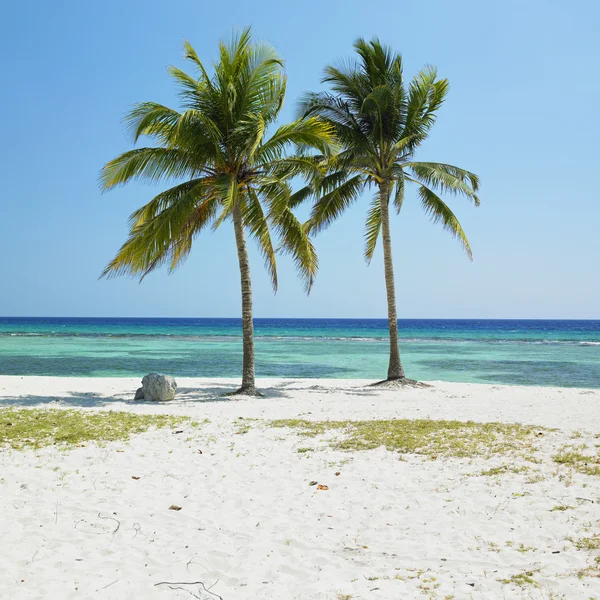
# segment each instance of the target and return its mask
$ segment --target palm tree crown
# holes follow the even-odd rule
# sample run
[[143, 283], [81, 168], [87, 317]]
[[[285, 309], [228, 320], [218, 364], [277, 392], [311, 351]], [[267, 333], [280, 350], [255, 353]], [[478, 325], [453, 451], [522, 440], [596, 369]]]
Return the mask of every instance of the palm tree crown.
[[477, 206], [479, 181], [475, 174], [448, 164], [432, 162], [416, 162], [413, 155], [428, 136], [448, 91], [448, 80], [437, 78], [436, 69], [429, 67], [423, 70], [406, 86], [404, 81], [401, 57], [375, 39], [369, 42], [359, 38], [354, 45], [358, 59], [326, 67], [323, 82], [330, 85], [332, 92], [310, 93], [301, 100], [300, 111], [305, 118], [319, 117], [333, 127], [342, 150], [326, 161], [327, 175], [314, 177], [311, 190], [316, 197], [306, 231], [318, 232], [325, 228], [359, 197], [365, 187], [374, 185], [377, 191], [367, 212], [365, 239], [365, 259], [370, 262], [381, 232], [383, 236], [391, 346], [389, 379], [404, 379], [397, 344], [397, 326], [388, 209], [391, 201], [399, 214], [404, 199], [406, 182], [417, 184], [418, 197], [424, 209], [434, 222], [440, 222], [462, 245], [471, 259], [471, 248], [458, 219], [438, 194], [444, 192], [464, 195]]
[[[275, 290], [277, 286], [275, 251], [270, 228], [278, 234], [282, 251], [291, 254], [308, 291], [318, 268], [316, 254], [307, 234], [290, 209], [291, 178], [301, 172], [308, 160], [307, 149], [316, 148], [321, 156], [329, 153], [332, 143], [332, 128], [314, 116], [281, 126], [268, 135], [283, 105], [286, 87], [282, 60], [269, 44], [251, 44], [251, 32], [246, 28], [228, 44], [220, 43], [219, 59], [210, 75], [189, 42], [185, 44], [185, 58], [193, 64], [196, 72], [192, 76], [174, 66], [168, 70], [178, 87], [182, 110], [178, 111], [153, 102], [136, 104], [125, 120], [135, 143], [142, 135], [150, 138], [156, 145], [127, 151], [107, 164], [100, 173], [100, 184], [104, 191], [133, 180], [170, 181], [174, 184], [130, 215], [130, 236], [102, 274], [108, 276], [123, 274], [142, 277], [167, 262], [172, 271], [189, 255], [194, 237], [210, 224], [215, 229], [227, 220], [234, 222], [242, 282], [243, 316], [248, 322], [244, 327], [244, 362], [253, 371], [243, 374], [248, 389], [254, 387], [253, 346], [247, 348], [246, 340], [252, 336], [251, 291], [245, 239], [245, 232], [255, 239], [264, 258]], [[298, 148], [297, 156], [288, 154], [290, 146]], [[252, 353], [252, 361], [246, 361], [248, 351]]]

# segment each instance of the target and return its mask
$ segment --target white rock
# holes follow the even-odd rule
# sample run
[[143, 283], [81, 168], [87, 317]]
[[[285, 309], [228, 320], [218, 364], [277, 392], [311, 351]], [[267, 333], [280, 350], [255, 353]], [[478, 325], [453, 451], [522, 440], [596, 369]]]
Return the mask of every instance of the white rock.
[[150, 373], [142, 378], [142, 388], [137, 391], [135, 398], [153, 401], [164, 401], [173, 400], [175, 397], [177, 386], [176, 380], [172, 377], [167, 375], [160, 375], [156, 373]]

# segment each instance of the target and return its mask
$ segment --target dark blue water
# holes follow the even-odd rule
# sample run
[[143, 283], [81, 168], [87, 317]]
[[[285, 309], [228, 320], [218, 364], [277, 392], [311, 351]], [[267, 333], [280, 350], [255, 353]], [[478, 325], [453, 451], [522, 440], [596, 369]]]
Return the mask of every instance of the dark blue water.
[[[241, 324], [239, 319], [59, 318], [0, 318], [0, 374], [76, 376], [140, 376], [149, 371], [169, 372], [179, 376], [239, 377], [241, 368]], [[407, 374], [417, 379], [519, 384], [600, 387], [600, 321], [482, 320], [401, 320], [399, 324], [402, 354]], [[382, 378], [386, 374], [388, 345], [386, 319], [256, 319], [257, 376], [345, 378]]]

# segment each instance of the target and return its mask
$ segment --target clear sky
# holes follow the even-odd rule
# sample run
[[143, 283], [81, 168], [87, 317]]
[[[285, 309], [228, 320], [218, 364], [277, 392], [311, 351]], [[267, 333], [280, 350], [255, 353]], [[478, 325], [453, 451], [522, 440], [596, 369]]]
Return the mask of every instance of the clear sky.
[[[97, 184], [98, 171], [106, 161], [131, 148], [119, 121], [133, 102], [150, 100], [178, 106], [167, 65], [184, 66], [181, 43], [188, 38], [205, 61], [213, 62], [219, 38], [229, 37], [232, 29], [252, 25], [256, 38], [270, 41], [285, 58], [289, 84], [282, 122], [292, 117], [298, 96], [305, 90], [321, 90], [321, 70], [327, 63], [350, 55], [355, 38], [377, 36], [403, 54], [407, 78], [426, 64], [434, 64], [451, 85], [449, 97], [419, 159], [453, 163], [477, 173], [482, 178], [481, 207], [475, 208], [459, 197], [449, 200], [470, 238], [475, 260], [471, 263], [444, 230], [429, 223], [411, 190], [407, 195], [402, 216], [392, 221], [399, 317], [414, 318], [600, 318], [600, 196], [597, 187], [600, 90], [599, 3], [593, 0], [509, 0], [488, 3], [480, 0], [433, 0], [427, 3], [386, 0], [370, 3], [347, 0], [307, 3], [272, 0], [209, 2], [193, 0], [16, 1], [3, 3], [0, 33], [2, 143], [0, 147], [0, 316], [239, 316], [240, 310], [239, 276], [232, 227], [199, 238], [188, 262], [174, 276], [159, 270], [141, 284], [129, 279], [97, 280], [99, 273], [127, 236], [127, 216], [158, 190], [133, 184], [101, 196]], [[274, 297], [260, 259], [251, 247], [256, 317], [385, 317], [386, 313], [381, 249], [367, 268], [363, 260], [362, 229], [367, 197], [316, 239], [321, 268], [312, 296], [305, 298], [289, 260], [279, 259], [280, 291]]]

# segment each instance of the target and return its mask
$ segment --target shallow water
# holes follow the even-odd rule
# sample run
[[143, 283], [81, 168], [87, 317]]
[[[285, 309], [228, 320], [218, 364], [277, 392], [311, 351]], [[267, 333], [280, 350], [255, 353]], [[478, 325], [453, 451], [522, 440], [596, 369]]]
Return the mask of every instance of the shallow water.
[[[0, 374], [75, 376], [140, 376], [151, 371], [167, 372], [177, 376], [238, 377], [241, 371], [241, 325], [239, 319], [146, 319], [0, 318]], [[600, 321], [460, 320], [403, 320], [399, 322], [403, 363], [408, 376], [420, 379], [488, 383], [590, 387], [600, 388]], [[257, 376], [341, 378], [382, 378], [386, 375], [388, 346], [386, 321], [371, 319], [255, 319]]]

